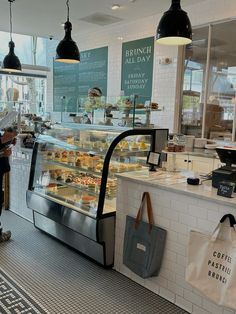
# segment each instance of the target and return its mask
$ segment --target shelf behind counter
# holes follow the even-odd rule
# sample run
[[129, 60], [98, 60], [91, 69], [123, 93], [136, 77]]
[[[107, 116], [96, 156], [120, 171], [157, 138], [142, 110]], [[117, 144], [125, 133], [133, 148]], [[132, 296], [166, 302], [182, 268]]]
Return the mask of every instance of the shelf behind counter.
[[210, 172], [215, 169], [219, 168], [221, 165], [220, 161], [218, 157], [215, 149], [206, 149], [195, 148], [191, 149], [187, 149], [183, 152], [171, 152], [164, 150], [163, 152], [167, 154], [167, 162], [165, 166], [167, 170], [174, 171], [185, 170], [189, 170], [197, 172], [201, 174], [206, 174]]
[[217, 155], [216, 150], [214, 149], [195, 148], [194, 148], [190, 149], [185, 149], [185, 151], [181, 152], [173, 152], [165, 150], [163, 152], [167, 153], [168, 154], [175, 154], [177, 155], [182, 154], [192, 156], [202, 157], [207, 158], [218, 158]]

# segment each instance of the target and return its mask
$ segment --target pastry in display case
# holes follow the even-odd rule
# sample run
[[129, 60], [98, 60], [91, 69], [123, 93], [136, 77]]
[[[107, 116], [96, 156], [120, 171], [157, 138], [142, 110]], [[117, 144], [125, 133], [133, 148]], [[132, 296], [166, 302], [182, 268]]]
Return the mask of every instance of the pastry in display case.
[[[146, 166], [146, 157], [149, 151], [155, 151], [158, 129], [128, 129], [117, 127], [100, 126], [76, 124], [70, 124], [56, 125], [38, 136], [33, 151], [27, 201], [28, 207], [32, 209], [34, 214], [34, 223], [36, 227], [46, 232], [76, 249], [105, 266], [112, 266], [113, 262], [114, 246], [116, 197], [117, 183], [116, 174], [131, 171], [142, 171]], [[166, 135], [167, 139], [168, 131], [164, 129]]]
[[62, 112], [62, 117], [61, 122], [73, 121], [80, 124], [95, 124], [100, 125], [128, 127], [153, 128], [153, 121], [155, 121], [158, 111], [162, 111], [161, 107], [156, 103], [151, 101], [150, 96], [145, 96], [136, 94], [136, 95], [105, 96], [91, 97], [78, 97], [77, 101], [77, 105], [73, 112], [66, 112], [66, 105], [64, 108], [65, 112]]

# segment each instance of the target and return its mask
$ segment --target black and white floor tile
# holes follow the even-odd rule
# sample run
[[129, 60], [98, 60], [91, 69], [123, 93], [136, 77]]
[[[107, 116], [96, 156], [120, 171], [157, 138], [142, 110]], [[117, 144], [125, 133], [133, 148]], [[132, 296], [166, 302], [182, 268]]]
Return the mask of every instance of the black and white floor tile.
[[[3, 225], [12, 230], [12, 238], [10, 242], [4, 243], [0, 243], [0, 265], [6, 280], [12, 284], [21, 296], [28, 300], [33, 307], [37, 310], [41, 309], [40, 313], [61, 314], [107, 314], [185, 314], [188, 313], [113, 270], [104, 269], [61, 243], [38, 230], [29, 222], [21, 218], [9, 211], [3, 213], [2, 219]], [[12, 314], [24, 313], [25, 314], [33, 314], [38, 312], [27, 312], [27, 307], [25, 311], [5, 312]], [[0, 311], [1, 314], [5, 313]]]
[[48, 312], [44, 310], [42, 306], [36, 301], [34, 297], [30, 295], [21, 287], [10, 277], [4, 272], [0, 268], [0, 314], [12, 314], [16, 313], [21, 314], [47, 314]]

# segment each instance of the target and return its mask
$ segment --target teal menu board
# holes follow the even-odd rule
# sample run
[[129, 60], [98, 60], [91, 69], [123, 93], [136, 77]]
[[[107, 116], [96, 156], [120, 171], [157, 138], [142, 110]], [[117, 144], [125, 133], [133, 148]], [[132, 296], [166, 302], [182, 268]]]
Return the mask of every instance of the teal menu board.
[[108, 59], [108, 47], [98, 48], [81, 52], [81, 61], [79, 65], [79, 95], [83, 96], [87, 96], [89, 88], [95, 87], [99, 87], [101, 89], [103, 96], [107, 96], [107, 81]]
[[79, 70], [79, 64], [68, 64], [60, 62], [54, 62], [53, 69], [53, 111], [56, 112], [66, 111], [69, 112], [76, 112], [78, 95]]
[[151, 37], [142, 39], [129, 42], [123, 43], [122, 48], [122, 69], [121, 90], [123, 90], [125, 95], [129, 96], [132, 95], [136, 95], [140, 96], [139, 101], [151, 100], [152, 90], [153, 65], [154, 45], [154, 37]]
[[53, 71], [53, 96], [54, 102], [53, 107], [53, 111], [59, 112], [63, 111], [70, 112], [76, 112], [79, 104], [79, 98], [84, 97], [88, 95], [88, 89], [94, 87], [99, 87], [102, 91], [103, 96], [107, 96], [107, 81], [108, 59], [108, 47], [102, 47], [81, 52], [81, 62], [78, 64], [69, 64], [58, 62], [54, 62]]

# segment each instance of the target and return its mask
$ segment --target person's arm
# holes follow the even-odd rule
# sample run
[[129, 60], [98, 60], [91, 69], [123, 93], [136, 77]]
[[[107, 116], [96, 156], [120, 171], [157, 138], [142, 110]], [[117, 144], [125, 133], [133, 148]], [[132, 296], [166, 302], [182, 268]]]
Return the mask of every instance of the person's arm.
[[0, 150], [0, 158], [5, 157], [9, 157], [11, 154], [12, 153], [12, 149], [9, 147], [7, 147]]
[[0, 138], [0, 144], [5, 144], [9, 142], [12, 142], [16, 136], [17, 134], [14, 130], [14, 132], [5, 131], [3, 135]]

